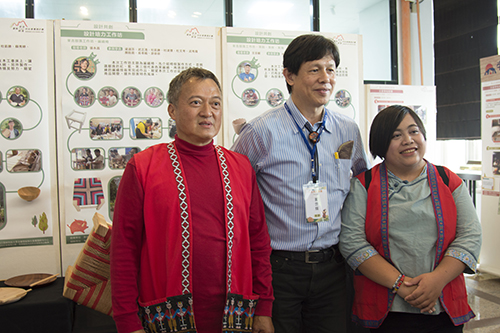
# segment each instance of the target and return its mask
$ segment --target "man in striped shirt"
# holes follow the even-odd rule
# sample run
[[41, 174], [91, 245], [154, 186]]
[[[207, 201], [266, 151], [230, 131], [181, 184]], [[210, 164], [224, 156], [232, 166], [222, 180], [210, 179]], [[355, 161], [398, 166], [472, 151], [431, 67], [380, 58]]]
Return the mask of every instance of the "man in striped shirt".
[[255, 171], [263, 200], [273, 251], [271, 257], [275, 301], [273, 305], [273, 321], [276, 333], [313, 332], [346, 332], [346, 278], [345, 263], [338, 250], [338, 245], [341, 222], [340, 210], [349, 191], [351, 174], [356, 175], [367, 169], [368, 161], [363, 146], [359, 129], [355, 122], [350, 118], [328, 110], [325, 106], [330, 100], [336, 81], [336, 70], [340, 61], [338, 49], [332, 41], [320, 35], [297, 36], [290, 44], [284, 54], [284, 76], [291, 96], [285, 104], [268, 111], [245, 124], [232, 149], [247, 155]]

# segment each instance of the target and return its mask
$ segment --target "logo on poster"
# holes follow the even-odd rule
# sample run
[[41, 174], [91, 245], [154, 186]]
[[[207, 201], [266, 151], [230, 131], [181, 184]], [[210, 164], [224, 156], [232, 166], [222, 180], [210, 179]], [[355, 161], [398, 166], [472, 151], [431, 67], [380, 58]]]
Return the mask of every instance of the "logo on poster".
[[356, 41], [350, 40], [345, 40], [345, 38], [341, 34], [336, 36], [332, 38], [331, 38], [336, 44], [341, 45], [356, 45]]
[[42, 33], [44, 32], [44, 28], [42, 27], [38, 27], [32, 28], [34, 27], [29, 27], [25, 20], [21, 20], [16, 23], [12, 23], [11, 25], [11, 29], [18, 32], [25, 33], [23, 32], [30, 33]]
[[196, 39], [213, 39], [215, 35], [211, 34], [203, 34], [199, 32], [198, 28], [194, 27], [185, 31], [185, 35], [188, 37]]

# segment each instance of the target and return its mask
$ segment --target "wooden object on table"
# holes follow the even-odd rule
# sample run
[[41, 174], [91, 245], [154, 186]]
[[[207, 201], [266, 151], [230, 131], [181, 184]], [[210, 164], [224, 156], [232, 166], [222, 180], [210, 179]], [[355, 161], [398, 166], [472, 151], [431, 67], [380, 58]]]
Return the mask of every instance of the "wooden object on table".
[[17, 276], [7, 279], [4, 283], [9, 286], [14, 287], [31, 287], [35, 285], [39, 286], [43, 285], [48, 284], [56, 280], [58, 274], [34, 273], [36, 274], [28, 274]]
[[24, 297], [31, 289], [26, 290], [21, 288], [16, 288], [7, 287], [3, 288], [0, 288], [0, 305], [12, 303], [17, 301]]
[[32, 284], [29, 285], [29, 287], [32, 287], [44, 284], [55, 280], [59, 274], [55, 274], [50, 276], [49, 276], [45, 278], [32, 283]]

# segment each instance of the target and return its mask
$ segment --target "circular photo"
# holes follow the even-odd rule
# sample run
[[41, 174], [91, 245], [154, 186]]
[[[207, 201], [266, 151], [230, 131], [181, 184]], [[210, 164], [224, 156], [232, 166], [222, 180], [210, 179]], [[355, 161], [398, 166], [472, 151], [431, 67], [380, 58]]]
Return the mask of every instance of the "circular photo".
[[112, 107], [116, 105], [118, 100], [118, 93], [116, 89], [112, 87], [104, 87], [99, 91], [98, 96], [99, 103], [105, 107]]
[[79, 106], [84, 107], [90, 107], [95, 101], [95, 94], [93, 90], [89, 87], [79, 87], [75, 92], [74, 97], [75, 101]]
[[267, 102], [271, 107], [275, 107], [280, 105], [282, 104], [284, 99], [283, 96], [282, 92], [278, 89], [272, 89], [267, 92], [266, 97]]
[[19, 86], [14, 86], [9, 89], [7, 93], [7, 99], [10, 105], [14, 107], [22, 107], [26, 105], [29, 101], [29, 94], [27, 90], [23, 87]]
[[259, 97], [257, 92], [255, 89], [251, 88], [249, 88], [244, 91], [242, 95], [242, 99], [243, 103], [247, 106], [253, 107], [258, 105], [259, 101]]
[[122, 93], [121, 98], [124, 104], [129, 107], [135, 107], [140, 104], [141, 100], [141, 94], [140, 92], [137, 88], [133, 87], [128, 87], [124, 89]]
[[238, 65], [238, 70], [237, 68], [238, 76], [242, 82], [250, 82], [254, 81], [255, 77], [256, 77], [257, 69], [252, 67], [252, 63], [245, 61]]
[[73, 66], [73, 74], [78, 78], [83, 80], [87, 80], [92, 78], [95, 74], [96, 70], [96, 65], [93, 60], [90, 59], [86, 57], [79, 57], [74, 61]]
[[335, 101], [338, 106], [343, 108], [348, 107], [351, 103], [351, 97], [349, 92], [345, 90], [339, 90], [335, 95]]
[[160, 88], [155, 87], [151, 87], [146, 90], [145, 95], [145, 101], [148, 106], [153, 107], [157, 107], [161, 106], [164, 100], [164, 95]]
[[14, 118], [6, 118], [0, 125], [0, 131], [3, 137], [7, 139], [14, 139], [18, 138], [21, 134], [23, 130], [23, 129], [22, 125], [20, 121]]

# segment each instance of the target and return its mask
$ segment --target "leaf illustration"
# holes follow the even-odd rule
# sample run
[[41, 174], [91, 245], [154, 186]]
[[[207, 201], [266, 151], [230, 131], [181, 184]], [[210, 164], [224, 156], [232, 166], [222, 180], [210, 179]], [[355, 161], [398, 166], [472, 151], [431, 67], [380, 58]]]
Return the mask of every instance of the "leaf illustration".
[[45, 212], [44, 211], [40, 217], [39, 228], [45, 235], [45, 232], [48, 228], [48, 222], [47, 217]]

